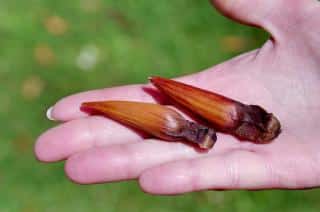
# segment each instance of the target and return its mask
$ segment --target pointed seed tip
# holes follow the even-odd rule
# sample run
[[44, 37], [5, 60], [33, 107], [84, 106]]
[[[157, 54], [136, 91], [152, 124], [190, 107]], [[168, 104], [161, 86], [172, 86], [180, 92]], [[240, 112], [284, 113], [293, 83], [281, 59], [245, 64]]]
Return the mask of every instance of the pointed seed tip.
[[89, 102], [82, 102], [81, 104], [81, 108], [82, 107], [90, 106], [92, 104]]
[[151, 76], [149, 78], [148, 76], [148, 80], [151, 82], [153, 82], [161, 77], [157, 76]]
[[85, 111], [87, 109], [91, 107], [89, 106], [88, 102], [83, 102], [82, 104], [81, 102], [80, 109], [81, 111]]
[[96, 104], [99, 102], [85, 102], [81, 103], [81, 104], [80, 108], [83, 109], [93, 109], [97, 108], [98, 105]]

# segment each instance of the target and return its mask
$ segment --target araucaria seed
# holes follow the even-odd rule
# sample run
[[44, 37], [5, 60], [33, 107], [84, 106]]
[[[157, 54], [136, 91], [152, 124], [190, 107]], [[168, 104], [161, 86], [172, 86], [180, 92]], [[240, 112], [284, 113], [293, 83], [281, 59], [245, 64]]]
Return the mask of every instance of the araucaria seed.
[[187, 120], [182, 117], [178, 112], [165, 106], [149, 103], [122, 101], [103, 101], [99, 102], [86, 102], [82, 104], [81, 109], [98, 112], [106, 116], [123, 124], [143, 131], [161, 139], [172, 141], [179, 141], [186, 140], [196, 144], [201, 148], [208, 149], [212, 147], [217, 139], [216, 136], [215, 130]]
[[194, 113], [201, 116], [212, 123], [215, 128], [234, 135], [239, 138], [248, 140], [259, 143], [263, 143], [268, 142], [277, 137], [281, 131], [281, 126], [279, 120], [272, 114], [265, 111], [262, 107], [255, 105], [247, 105], [218, 94], [198, 88], [179, 82], [172, 80], [159, 77], [151, 77], [150, 80], [160, 91], [168, 96], [175, 102], [185, 107]]

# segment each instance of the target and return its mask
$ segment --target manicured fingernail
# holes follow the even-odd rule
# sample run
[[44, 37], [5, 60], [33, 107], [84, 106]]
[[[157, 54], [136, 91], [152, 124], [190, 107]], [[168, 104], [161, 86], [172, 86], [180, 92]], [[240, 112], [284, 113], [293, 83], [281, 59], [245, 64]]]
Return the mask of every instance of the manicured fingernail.
[[52, 121], [56, 121], [55, 120], [52, 116], [52, 113], [53, 107], [51, 107], [47, 110], [46, 114], [47, 118]]

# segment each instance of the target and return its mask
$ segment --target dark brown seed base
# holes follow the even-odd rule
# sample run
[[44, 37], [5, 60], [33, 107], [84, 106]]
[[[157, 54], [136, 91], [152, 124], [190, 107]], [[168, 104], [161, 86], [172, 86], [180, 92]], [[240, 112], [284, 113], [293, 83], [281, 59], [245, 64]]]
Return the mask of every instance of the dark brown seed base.
[[281, 131], [281, 126], [279, 121], [272, 113], [267, 113], [264, 109], [259, 106], [255, 105], [246, 105], [238, 104], [238, 113], [239, 117], [237, 127], [233, 129], [233, 133], [239, 138], [249, 140], [260, 143], [266, 143], [277, 137]]
[[192, 143], [197, 144], [200, 148], [205, 149], [209, 149], [213, 147], [217, 139], [216, 132], [214, 129], [195, 123], [194, 122], [186, 121], [184, 126], [179, 133], [173, 133], [175, 134], [170, 133], [170, 137], [171, 135], [179, 140], [186, 140]]

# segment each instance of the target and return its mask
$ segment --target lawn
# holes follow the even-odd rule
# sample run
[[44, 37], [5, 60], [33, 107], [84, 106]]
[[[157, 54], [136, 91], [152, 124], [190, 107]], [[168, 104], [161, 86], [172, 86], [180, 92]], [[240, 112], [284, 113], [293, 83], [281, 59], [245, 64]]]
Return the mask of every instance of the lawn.
[[144, 83], [149, 75], [157, 75], [172, 77], [196, 72], [228, 59], [243, 52], [259, 47], [269, 36], [261, 30], [237, 24], [223, 17], [216, 11], [212, 9], [208, 1], [186, 0], [163, 0], [159, 1], [131, 0], [31, 0], [27, 1], [15, 0], [0, 0], [0, 118], [1, 122], [0, 147], [0, 211], [111, 211], [153, 212], [172, 211], [204, 212], [209, 211], [311, 211], [320, 211], [320, 203], [318, 199], [320, 193], [319, 189], [298, 191], [208, 191], [176, 196], [159, 197], [143, 193], [135, 181], [96, 185], [81, 186], [72, 183], [64, 175], [63, 162], [52, 164], [39, 163], [33, 156], [33, 147], [35, 140], [39, 134], [55, 124], [46, 119], [45, 114], [46, 109], [62, 97], [76, 92], [131, 83]]

